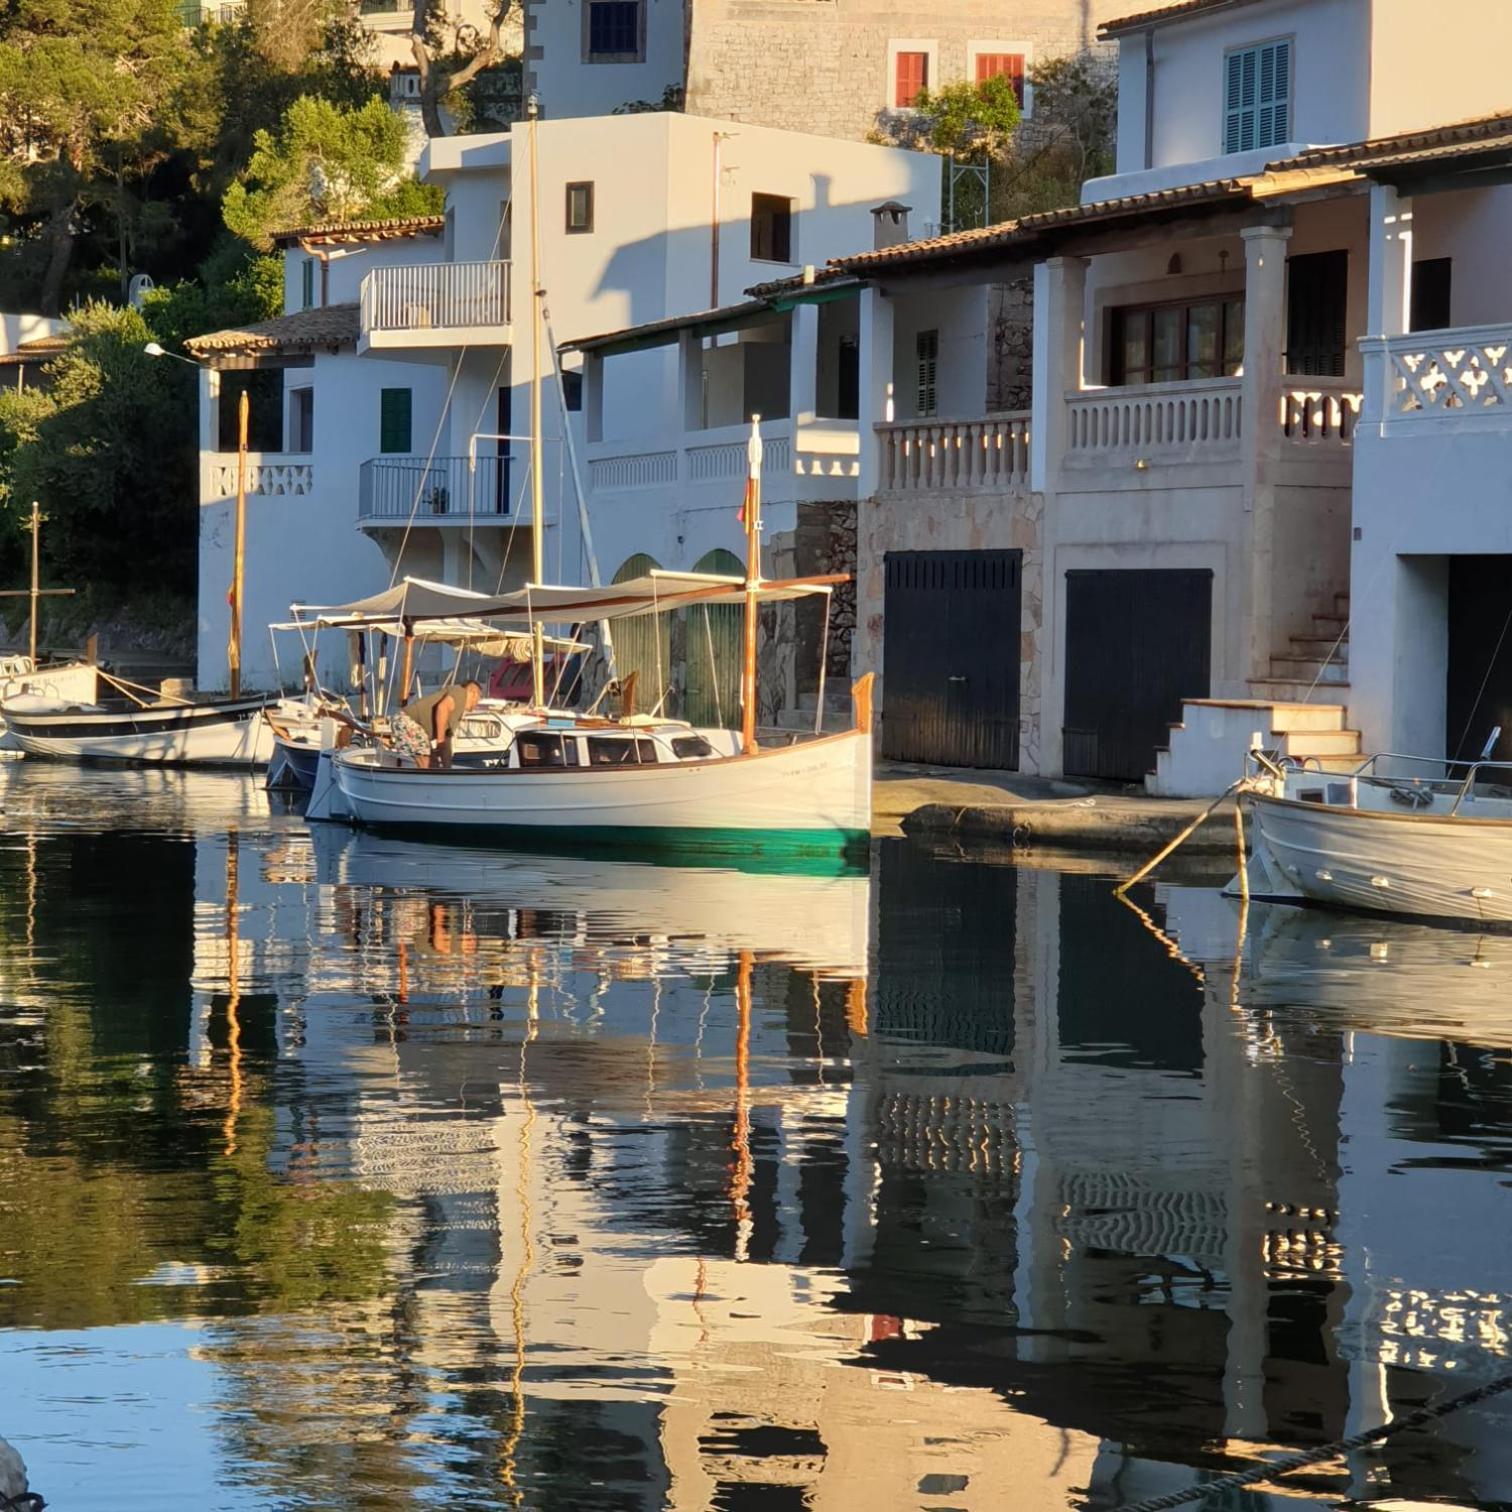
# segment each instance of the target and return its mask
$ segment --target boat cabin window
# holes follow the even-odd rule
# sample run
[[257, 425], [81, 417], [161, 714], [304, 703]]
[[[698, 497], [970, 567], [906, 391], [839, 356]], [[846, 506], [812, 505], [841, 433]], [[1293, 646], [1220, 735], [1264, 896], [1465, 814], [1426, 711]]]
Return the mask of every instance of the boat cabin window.
[[673, 738], [672, 745], [674, 754], [681, 759], [711, 756], [715, 754], [711, 743], [700, 734]]
[[633, 764], [654, 764], [657, 760], [655, 742], [648, 738], [614, 737], [597, 737], [591, 736], [587, 738], [588, 764], [594, 766]]
[[557, 768], [579, 765], [577, 743], [576, 739], [565, 739], [559, 734], [531, 733], [517, 735], [515, 742], [520, 768], [525, 769]]

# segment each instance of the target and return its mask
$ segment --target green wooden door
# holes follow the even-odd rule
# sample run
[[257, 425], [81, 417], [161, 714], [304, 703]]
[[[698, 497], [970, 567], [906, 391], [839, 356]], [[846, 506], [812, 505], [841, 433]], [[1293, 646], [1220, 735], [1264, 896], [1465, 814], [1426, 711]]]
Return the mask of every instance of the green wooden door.
[[[622, 680], [638, 672], [636, 702], [639, 712], [649, 712], [661, 707], [665, 712], [667, 701], [665, 695], [671, 675], [671, 627], [668, 615], [645, 614], [614, 621], [612, 629], [615, 651], [616, 675]], [[612, 579], [616, 583], [645, 575], [661, 565], [646, 553], [637, 553], [625, 560]]]

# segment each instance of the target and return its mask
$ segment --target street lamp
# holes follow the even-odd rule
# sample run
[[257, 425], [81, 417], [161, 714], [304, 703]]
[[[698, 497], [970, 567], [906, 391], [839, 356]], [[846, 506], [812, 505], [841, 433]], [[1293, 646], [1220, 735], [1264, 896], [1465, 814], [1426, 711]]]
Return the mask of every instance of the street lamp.
[[[229, 692], [232, 699], [240, 697], [242, 630], [244, 588], [246, 471], [249, 422], [249, 391], [244, 386], [239, 396], [238, 422], [237, 484], [234, 539], [233, 578], [228, 596], [230, 608], [230, 631], [228, 643]], [[199, 369], [203, 365], [192, 358], [168, 351], [156, 341], [148, 341], [142, 350], [151, 357], [169, 357]]]

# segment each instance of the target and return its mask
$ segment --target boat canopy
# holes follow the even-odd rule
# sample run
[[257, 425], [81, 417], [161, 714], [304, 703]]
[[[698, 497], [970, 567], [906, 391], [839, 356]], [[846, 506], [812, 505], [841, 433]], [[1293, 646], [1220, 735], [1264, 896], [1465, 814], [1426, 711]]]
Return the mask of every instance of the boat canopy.
[[406, 619], [463, 619], [477, 617], [479, 604], [490, 601], [490, 595], [418, 578], [407, 577], [383, 592], [344, 605], [326, 606], [291, 605], [297, 626], [318, 624], [324, 628], [382, 628], [382, 621], [397, 624]]
[[[575, 623], [618, 619], [648, 613], [665, 613], [695, 605], [740, 605], [746, 601], [748, 590], [745, 579], [733, 576], [657, 570], [645, 575], [600, 587], [535, 584], [470, 606], [469, 613], [491, 619], [521, 619], [529, 623]], [[758, 603], [779, 602], [830, 594], [835, 585], [849, 581], [848, 575], [838, 575], [759, 582], [752, 591]]]

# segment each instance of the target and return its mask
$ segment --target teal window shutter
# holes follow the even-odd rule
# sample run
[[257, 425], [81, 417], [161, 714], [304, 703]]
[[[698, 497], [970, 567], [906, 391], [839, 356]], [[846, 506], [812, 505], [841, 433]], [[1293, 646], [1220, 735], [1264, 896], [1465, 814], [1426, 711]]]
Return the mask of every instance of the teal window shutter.
[[1230, 52], [1225, 59], [1223, 152], [1235, 153], [1287, 143], [1291, 133], [1291, 87], [1293, 43], [1287, 39]]
[[380, 396], [380, 452], [387, 454], [409, 454], [412, 449], [412, 390], [408, 388], [384, 388]]

